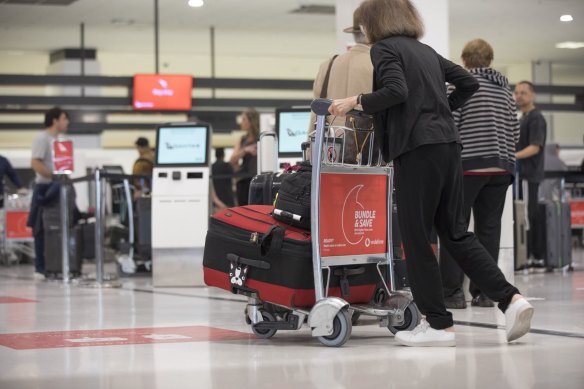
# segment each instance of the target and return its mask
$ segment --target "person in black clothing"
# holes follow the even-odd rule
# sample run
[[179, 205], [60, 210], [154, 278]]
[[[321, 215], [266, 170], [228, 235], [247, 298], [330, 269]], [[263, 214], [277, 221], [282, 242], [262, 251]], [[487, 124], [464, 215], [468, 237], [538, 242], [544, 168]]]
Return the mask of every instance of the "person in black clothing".
[[[409, 346], [455, 346], [455, 336], [452, 316], [445, 308], [439, 265], [430, 245], [430, 232], [434, 225], [442, 243], [465, 273], [490, 298], [498, 302], [506, 317], [507, 340], [512, 341], [524, 335], [529, 331], [533, 308], [505, 278], [493, 259], [468, 227], [463, 211], [461, 143], [451, 111], [460, 107], [477, 89], [479, 85], [475, 78], [461, 67], [443, 58], [430, 47], [417, 41], [423, 34], [423, 23], [411, 0], [367, 0], [361, 3], [364, 32], [372, 45], [371, 56], [374, 67], [374, 92], [333, 101], [329, 111], [334, 115], [342, 115], [361, 103], [365, 112], [375, 114], [377, 136], [383, 136], [382, 148], [384, 160], [394, 161], [399, 226], [407, 259], [408, 276], [414, 299], [425, 319], [412, 331], [400, 331], [394, 338], [401, 344]], [[447, 97], [445, 82], [453, 84], [457, 89]]]
[[242, 112], [240, 127], [245, 133], [236, 144], [229, 163], [232, 165], [237, 173], [236, 189], [237, 195], [237, 201], [239, 206], [247, 205], [249, 201], [249, 191], [251, 180], [257, 173], [257, 143], [259, 139], [259, 114], [254, 108], [249, 108]]
[[527, 81], [522, 81], [516, 85], [514, 93], [516, 103], [522, 113], [520, 124], [520, 136], [516, 148], [516, 157], [518, 161], [518, 173], [520, 181], [519, 190], [519, 196], [524, 200], [527, 194], [527, 210], [529, 226], [527, 238], [528, 257], [532, 260], [540, 260], [544, 257], [535, 238], [541, 236], [540, 225], [542, 221], [538, 221], [537, 213], [539, 186], [544, 178], [544, 150], [546, 142], [546, 122], [542, 114], [534, 105], [535, 97], [535, 92], [533, 84]]
[[[215, 152], [216, 162], [213, 163], [212, 167], [213, 183], [215, 194], [220, 201], [219, 208], [234, 207], [234, 194], [232, 188], [232, 183], [233, 169], [231, 165], [224, 161], [225, 153], [223, 148], [217, 148]], [[221, 176], [222, 177], [214, 178], [217, 176]]]
[[22, 194], [26, 194], [28, 191], [22, 184], [19, 178], [14, 169], [10, 163], [8, 159], [0, 155], [0, 209], [4, 207], [4, 201], [3, 197], [4, 193], [4, 176], [8, 176], [12, 182], [18, 189], [18, 193]]
[[[519, 125], [516, 108], [507, 78], [490, 66], [494, 57], [494, 51], [489, 43], [481, 39], [476, 39], [469, 42], [464, 46], [461, 57], [464, 66], [477, 80], [480, 86], [479, 90], [457, 110], [453, 112], [454, 120], [460, 134], [463, 146], [461, 157], [463, 170], [463, 209], [466, 219], [470, 220], [471, 210], [474, 218], [474, 232], [479, 240], [496, 262], [499, 256], [501, 233], [501, 221], [508, 189], [515, 173], [515, 146], [519, 137]], [[440, 252], [440, 266], [446, 307], [450, 309], [462, 309], [467, 307], [463, 289], [464, 273], [450, 256], [447, 250], [443, 248]], [[493, 307], [494, 303], [481, 293], [480, 289], [470, 282], [469, 289], [473, 306]]]

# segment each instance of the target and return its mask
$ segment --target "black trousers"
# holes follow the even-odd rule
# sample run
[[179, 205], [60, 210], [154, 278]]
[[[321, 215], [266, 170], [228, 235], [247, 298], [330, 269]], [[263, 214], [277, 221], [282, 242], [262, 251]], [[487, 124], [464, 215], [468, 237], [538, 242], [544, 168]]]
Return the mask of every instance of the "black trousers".
[[513, 295], [520, 292], [507, 281], [495, 262], [473, 233], [467, 231], [467, 222], [463, 212], [463, 201], [461, 151], [460, 145], [453, 143], [421, 146], [397, 158], [395, 162], [395, 179], [399, 226], [406, 254], [408, 277], [415, 302], [433, 329], [447, 328], [453, 325], [452, 314], [445, 309], [439, 265], [431, 247], [430, 240], [431, 229], [434, 224], [442, 244], [450, 253], [456, 262], [483, 293], [493, 300], [498, 302], [500, 310], [505, 311], [510, 303]]
[[[501, 230], [501, 220], [508, 188], [512, 181], [512, 177], [509, 173], [505, 175], [465, 175], [463, 179], [463, 214], [468, 225], [470, 219], [471, 209], [474, 217], [474, 231], [476, 236], [496, 263], [498, 262]], [[462, 289], [464, 274], [447, 250], [443, 247], [440, 252], [440, 267], [445, 298], [450, 296]], [[471, 294], [474, 298], [481, 293], [480, 289], [471, 281], [469, 288]]]

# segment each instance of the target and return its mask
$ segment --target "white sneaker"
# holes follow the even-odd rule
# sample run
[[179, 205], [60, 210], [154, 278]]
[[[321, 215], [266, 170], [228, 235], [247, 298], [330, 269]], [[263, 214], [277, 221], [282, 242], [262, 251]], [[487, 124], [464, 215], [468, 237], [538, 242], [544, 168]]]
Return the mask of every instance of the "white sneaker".
[[455, 340], [455, 333], [442, 330], [438, 330], [431, 328], [429, 324], [426, 320], [422, 319], [419, 325], [411, 331], [401, 331], [395, 334], [395, 338], [398, 343], [402, 345], [416, 347], [452, 347], [456, 345]]
[[33, 276], [33, 279], [36, 280], [45, 280], [46, 278], [44, 274], [39, 272], [35, 272]]
[[530, 328], [531, 320], [533, 316], [534, 310], [533, 306], [524, 298], [520, 298], [509, 306], [505, 312], [507, 341], [510, 342], [519, 338], [529, 332]]

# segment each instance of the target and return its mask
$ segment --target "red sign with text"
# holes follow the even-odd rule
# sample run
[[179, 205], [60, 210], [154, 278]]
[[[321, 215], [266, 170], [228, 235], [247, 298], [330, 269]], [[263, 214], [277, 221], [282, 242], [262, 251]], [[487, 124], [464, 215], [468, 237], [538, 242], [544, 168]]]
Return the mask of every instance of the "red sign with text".
[[140, 74], [134, 76], [133, 87], [133, 108], [139, 110], [190, 110], [192, 106], [192, 76], [188, 75], [158, 75]]
[[571, 227], [584, 227], [584, 200], [570, 200], [571, 216]]
[[27, 211], [7, 211], [5, 214], [6, 231], [6, 235], [7, 239], [21, 239], [32, 238], [32, 229], [29, 227], [27, 227], [27, 223], [29, 212]]
[[55, 140], [53, 143], [53, 172], [56, 174], [66, 174], [74, 172], [73, 153], [73, 142], [70, 140]]
[[337, 256], [375, 254], [382, 254], [386, 252], [387, 230], [387, 175], [353, 174], [330, 174], [326, 173], [321, 175], [320, 212], [320, 244], [322, 256]]

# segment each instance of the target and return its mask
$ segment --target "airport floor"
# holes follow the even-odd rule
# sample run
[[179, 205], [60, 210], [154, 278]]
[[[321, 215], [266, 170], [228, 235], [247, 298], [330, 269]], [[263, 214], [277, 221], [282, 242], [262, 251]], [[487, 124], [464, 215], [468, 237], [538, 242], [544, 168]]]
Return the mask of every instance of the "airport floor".
[[125, 278], [121, 288], [104, 289], [67, 285], [54, 281], [34, 281], [32, 265], [0, 266], [0, 388], [173, 388], [391, 388], [584, 388], [584, 250], [574, 251], [575, 272], [515, 274], [515, 282], [536, 308], [532, 331], [518, 342], [507, 345], [502, 327], [503, 315], [494, 308], [470, 308], [454, 311], [457, 327], [457, 348], [409, 348], [396, 345], [389, 331], [371, 320], [361, 319], [348, 342], [342, 348], [327, 348], [311, 337], [308, 329], [291, 332], [280, 331], [270, 340], [257, 339], [243, 319], [244, 299], [229, 293], [205, 288], [153, 288], [149, 277]]

